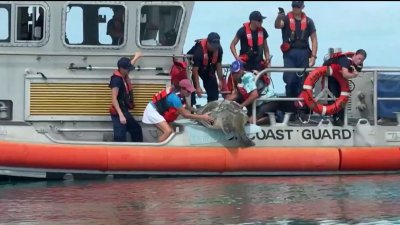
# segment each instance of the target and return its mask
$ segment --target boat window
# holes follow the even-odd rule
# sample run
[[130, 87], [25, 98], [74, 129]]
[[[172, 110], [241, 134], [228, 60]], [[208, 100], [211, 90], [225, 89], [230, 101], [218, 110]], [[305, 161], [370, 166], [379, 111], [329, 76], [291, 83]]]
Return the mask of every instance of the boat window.
[[145, 5], [141, 8], [140, 17], [140, 44], [143, 46], [174, 46], [177, 41], [178, 32], [181, 26], [182, 19], [183, 13], [183, 8], [180, 6], [174, 6], [152, 5]]
[[43, 40], [44, 36], [45, 12], [44, 8], [40, 6], [35, 5], [33, 6], [17, 6], [17, 21], [16, 19], [17, 24], [16, 39], [18, 41], [38, 41]]
[[83, 42], [83, 25], [82, 20], [83, 16], [83, 12], [81, 7], [77, 7], [73, 6], [69, 10], [66, 21], [66, 31], [65, 42], [68, 44], [82, 44]]
[[119, 46], [123, 45], [125, 37], [125, 24], [124, 22], [126, 17], [125, 13], [126, 11], [124, 6], [120, 5], [116, 5], [76, 4], [70, 4], [66, 7], [65, 36], [65, 44], [70, 45], [84, 45]]
[[10, 42], [10, 5], [0, 5], [0, 42]]

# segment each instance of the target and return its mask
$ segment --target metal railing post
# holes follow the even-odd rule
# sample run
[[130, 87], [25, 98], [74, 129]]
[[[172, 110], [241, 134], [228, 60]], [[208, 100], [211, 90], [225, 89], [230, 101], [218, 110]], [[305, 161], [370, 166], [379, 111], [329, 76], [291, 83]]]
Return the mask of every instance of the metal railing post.
[[373, 100], [374, 116], [373, 114], [374, 120], [374, 124], [376, 127], [377, 123], [377, 104], [378, 100], [377, 91], [377, 85], [378, 81], [377, 76], [377, 70], [374, 70], [373, 73]]

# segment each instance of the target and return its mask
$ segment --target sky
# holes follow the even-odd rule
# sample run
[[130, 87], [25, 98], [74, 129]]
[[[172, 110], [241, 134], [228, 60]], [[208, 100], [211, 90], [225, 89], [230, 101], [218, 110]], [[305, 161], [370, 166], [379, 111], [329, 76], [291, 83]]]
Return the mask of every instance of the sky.
[[[398, 54], [400, 47], [400, 2], [376, 1], [355, 2], [351, 1], [333, 1], [327, 2], [317, 1], [313, 2], [305, 1], [305, 7], [303, 11], [314, 21], [317, 30], [318, 48], [316, 66], [321, 65], [323, 57], [327, 54], [329, 47], [340, 48], [344, 51], [354, 51], [361, 48], [367, 50], [367, 58], [364, 63], [365, 67], [383, 66], [388, 67], [400, 67], [400, 58]], [[249, 15], [252, 11], [257, 10], [267, 17], [263, 22], [263, 26], [267, 31], [269, 35], [267, 39], [271, 54], [273, 55], [272, 66], [283, 66], [282, 52], [279, 47], [282, 41], [281, 36], [281, 30], [275, 29], [274, 24], [278, 11], [278, 7], [282, 7], [288, 13], [291, 9], [291, 1], [265, 1], [261, 2], [249, 1], [236, 2], [209, 1], [205, 2], [196, 2], [194, 7], [184, 48], [185, 53], [194, 45], [194, 39], [204, 38], [211, 32], [217, 32], [221, 37], [221, 44], [223, 48], [223, 64], [230, 64], [234, 59], [229, 47], [238, 29], [249, 19]], [[278, 93], [283, 91], [283, 82], [280, 74], [273, 74], [273, 80]], [[236, 47], [238, 53], [240, 46], [239, 42]]]

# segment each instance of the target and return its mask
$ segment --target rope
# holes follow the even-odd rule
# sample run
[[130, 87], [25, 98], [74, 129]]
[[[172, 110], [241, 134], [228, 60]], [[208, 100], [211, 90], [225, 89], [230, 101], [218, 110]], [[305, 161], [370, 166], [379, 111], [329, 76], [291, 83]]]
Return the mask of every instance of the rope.
[[308, 67], [307, 64], [304, 68], [304, 70], [299, 74], [297, 71], [296, 74], [298, 77], [304, 77], [305, 73], [306, 75], [306, 71]]
[[[305, 65], [304, 70], [299, 74], [297, 71], [296, 74], [299, 78], [300, 77], [304, 77], [304, 76], [306, 73], [306, 71], [309, 65], [308, 62], [308, 58], [306, 58], [303, 60], [303, 64], [305, 59], [307, 62], [306, 64], [305, 62]], [[304, 80], [303, 81], [304, 83]]]

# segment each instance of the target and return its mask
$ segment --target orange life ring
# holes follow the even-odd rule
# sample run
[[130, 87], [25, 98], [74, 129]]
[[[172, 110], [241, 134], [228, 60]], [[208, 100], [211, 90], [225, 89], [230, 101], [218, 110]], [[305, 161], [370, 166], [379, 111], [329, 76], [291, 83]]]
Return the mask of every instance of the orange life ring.
[[[344, 108], [349, 100], [350, 90], [348, 82], [340, 73], [332, 73], [333, 69], [329, 66], [322, 66], [310, 72], [305, 81], [303, 85], [303, 90], [299, 97], [303, 98], [305, 103], [313, 112], [324, 115], [331, 115], [335, 114]], [[340, 86], [341, 91], [340, 95], [333, 104], [328, 105], [324, 105], [316, 101], [313, 97], [312, 91], [315, 84], [320, 77], [324, 76], [328, 71], [328, 75], [334, 77], [338, 82]]]

